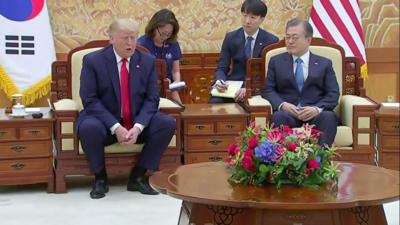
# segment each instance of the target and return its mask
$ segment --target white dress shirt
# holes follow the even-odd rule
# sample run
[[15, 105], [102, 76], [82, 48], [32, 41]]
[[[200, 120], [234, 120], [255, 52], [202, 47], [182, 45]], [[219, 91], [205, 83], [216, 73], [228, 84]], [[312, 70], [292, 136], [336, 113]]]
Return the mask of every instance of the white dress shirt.
[[[114, 53], [116, 57], [118, 71], [119, 77], [121, 73], [122, 60], [122, 57], [118, 55], [114, 48], [113, 49]], [[111, 134], [114, 134], [116, 129], [121, 125], [120, 123], [116, 123], [110, 128]], [[135, 123], [134, 126], [140, 128], [138, 129], [142, 132], [145, 127], [144, 125], [137, 123]], [[128, 57], [127, 60], [126, 64], [127, 70], [129, 73], [129, 69], [130, 57]], [[122, 112], [122, 105], [121, 107], [121, 114]], [[121, 81], [121, 77], [119, 80]]]

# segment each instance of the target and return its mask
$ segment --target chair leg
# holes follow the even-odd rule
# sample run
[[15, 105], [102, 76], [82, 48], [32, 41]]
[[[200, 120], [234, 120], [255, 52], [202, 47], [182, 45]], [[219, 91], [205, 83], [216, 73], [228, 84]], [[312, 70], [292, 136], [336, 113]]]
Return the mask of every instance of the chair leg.
[[55, 178], [53, 169], [51, 175], [48, 179], [47, 188], [47, 192], [50, 193], [54, 193], [55, 189]]
[[55, 180], [56, 180], [55, 185], [55, 193], [66, 193], [66, 189], [65, 176], [61, 171], [57, 171], [56, 169], [56, 173]]

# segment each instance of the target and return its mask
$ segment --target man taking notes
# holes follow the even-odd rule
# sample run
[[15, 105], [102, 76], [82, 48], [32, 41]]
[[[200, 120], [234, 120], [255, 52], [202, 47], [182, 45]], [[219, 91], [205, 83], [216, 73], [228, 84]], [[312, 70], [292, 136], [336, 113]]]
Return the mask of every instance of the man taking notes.
[[[260, 57], [263, 48], [278, 41], [278, 38], [270, 33], [260, 28], [261, 23], [263, 22], [267, 13], [267, 7], [263, 1], [259, 0], [245, 0], [241, 7], [241, 15], [242, 27], [234, 31], [227, 33], [223, 42], [217, 67], [215, 77], [215, 87], [218, 92], [225, 92], [227, 88], [225, 81], [240, 81], [244, 82], [246, 73], [246, 64], [248, 59], [254, 57]], [[241, 102], [245, 96], [246, 90], [243, 85], [239, 90], [234, 93], [234, 98], [210, 97], [209, 103], [226, 103]]]

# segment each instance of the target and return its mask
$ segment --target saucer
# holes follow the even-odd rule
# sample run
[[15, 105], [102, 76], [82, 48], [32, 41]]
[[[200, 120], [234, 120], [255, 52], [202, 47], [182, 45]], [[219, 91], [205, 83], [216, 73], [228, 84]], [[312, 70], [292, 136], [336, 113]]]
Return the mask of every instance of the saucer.
[[20, 118], [30, 115], [27, 113], [15, 114], [12, 113], [8, 115], [15, 118]]

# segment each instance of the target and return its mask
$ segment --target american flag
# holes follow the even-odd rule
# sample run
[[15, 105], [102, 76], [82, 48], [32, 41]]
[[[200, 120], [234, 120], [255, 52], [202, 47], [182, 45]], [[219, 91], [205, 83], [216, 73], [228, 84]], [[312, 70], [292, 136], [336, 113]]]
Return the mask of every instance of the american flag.
[[310, 23], [314, 29], [314, 37], [321, 37], [331, 42], [335, 42], [344, 48], [346, 56], [355, 56], [361, 61], [361, 74], [364, 79], [368, 78], [367, 71], [367, 67], [363, 31], [361, 23], [361, 14], [358, 0], [337, 0], [333, 1], [329, 0], [314, 0], [310, 15]]

